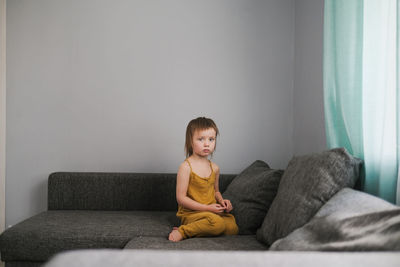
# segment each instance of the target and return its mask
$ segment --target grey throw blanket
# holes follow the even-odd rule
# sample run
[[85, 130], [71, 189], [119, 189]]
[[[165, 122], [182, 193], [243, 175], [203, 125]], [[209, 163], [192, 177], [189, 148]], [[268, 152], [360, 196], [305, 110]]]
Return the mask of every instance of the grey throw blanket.
[[400, 251], [400, 208], [374, 212], [346, 218], [340, 218], [330, 215], [322, 217], [317, 217], [301, 228], [296, 230], [289, 238], [285, 238], [277, 241], [271, 246], [271, 250], [310, 250], [333, 251]]

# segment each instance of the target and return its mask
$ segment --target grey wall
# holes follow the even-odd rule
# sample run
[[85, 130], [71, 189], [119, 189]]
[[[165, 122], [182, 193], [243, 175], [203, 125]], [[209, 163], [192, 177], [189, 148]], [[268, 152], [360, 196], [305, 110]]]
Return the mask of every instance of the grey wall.
[[[68, 0], [14, 0], [7, 2], [7, 115], [6, 224], [10, 225], [46, 209], [46, 184], [48, 175], [55, 171], [174, 172], [184, 158], [183, 149], [185, 127], [189, 120], [202, 115], [214, 118], [221, 132], [214, 160], [220, 165], [223, 173], [236, 173], [256, 159], [266, 160], [273, 168], [285, 168], [293, 152], [293, 141], [305, 139], [298, 123], [293, 124], [293, 107], [295, 107], [295, 118], [308, 122], [313, 118], [302, 118], [314, 112], [293, 105], [293, 82], [302, 80], [298, 57], [294, 68], [294, 0], [201, 0], [172, 0], [168, 1], [144, 0]], [[319, 87], [309, 80], [296, 87], [295, 94], [298, 99], [297, 89], [309, 95]], [[313, 103], [314, 96], [304, 96], [300, 103]], [[296, 34], [296, 44], [306, 40]], [[317, 70], [309, 78], [319, 80]], [[318, 56], [310, 61], [303, 59], [307, 64], [313, 65]], [[301, 29], [305, 34], [314, 35], [307, 29]], [[318, 24], [319, 15], [314, 18]], [[311, 89], [304, 87], [313, 84]]]
[[293, 107], [294, 111], [293, 138], [293, 153], [298, 155], [321, 151], [326, 149], [326, 143], [324, 119], [323, 96], [323, 74], [322, 70], [323, 40], [323, 0], [303, 0], [299, 1], [295, 1], [295, 39], [294, 92]]

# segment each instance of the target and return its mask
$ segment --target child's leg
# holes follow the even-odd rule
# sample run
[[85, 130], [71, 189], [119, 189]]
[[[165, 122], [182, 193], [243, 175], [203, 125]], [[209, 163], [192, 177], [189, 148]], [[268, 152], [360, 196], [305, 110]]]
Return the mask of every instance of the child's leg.
[[178, 229], [179, 233], [181, 234], [183, 238], [188, 238], [198, 236], [196, 237], [205, 236], [216, 236], [222, 234], [225, 230], [225, 223], [221, 216], [211, 212], [197, 212], [192, 214], [184, 216], [182, 219], [182, 225]]
[[225, 225], [225, 231], [222, 233], [225, 235], [237, 235], [239, 231], [239, 230], [234, 217], [232, 214], [223, 214], [221, 217], [223, 218]]

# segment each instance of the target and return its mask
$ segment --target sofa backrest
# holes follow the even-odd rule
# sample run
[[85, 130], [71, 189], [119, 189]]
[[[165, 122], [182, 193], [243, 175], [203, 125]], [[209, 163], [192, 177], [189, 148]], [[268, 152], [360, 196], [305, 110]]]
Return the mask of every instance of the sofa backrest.
[[[48, 181], [48, 210], [144, 210], [177, 211], [177, 205], [175, 193], [176, 187], [176, 174], [166, 173], [104, 173], [82, 172], [58, 172], [50, 174]], [[224, 192], [226, 188], [235, 176], [222, 174], [220, 177], [220, 191]]]

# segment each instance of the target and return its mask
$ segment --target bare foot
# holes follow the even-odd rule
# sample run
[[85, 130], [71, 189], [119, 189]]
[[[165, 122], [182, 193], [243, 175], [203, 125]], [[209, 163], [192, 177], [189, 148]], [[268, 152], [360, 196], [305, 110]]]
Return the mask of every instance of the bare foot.
[[179, 231], [177, 227], [174, 227], [170, 234], [169, 233], [169, 237], [168, 239], [173, 242], [178, 242], [182, 240], [183, 238]]

